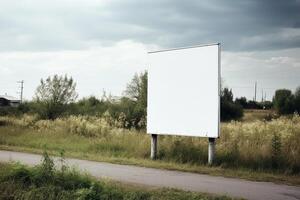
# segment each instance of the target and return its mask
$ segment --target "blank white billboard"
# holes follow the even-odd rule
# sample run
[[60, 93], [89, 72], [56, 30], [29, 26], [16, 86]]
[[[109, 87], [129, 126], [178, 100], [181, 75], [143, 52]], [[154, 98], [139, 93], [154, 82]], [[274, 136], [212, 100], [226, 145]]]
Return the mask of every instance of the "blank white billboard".
[[194, 136], [218, 138], [219, 134], [220, 108], [220, 44], [214, 44], [212, 45], [198, 46], [186, 48], [175, 49], [153, 52], [149, 52], [148, 87], [147, 127], [147, 133], [152, 134], [175, 135]]

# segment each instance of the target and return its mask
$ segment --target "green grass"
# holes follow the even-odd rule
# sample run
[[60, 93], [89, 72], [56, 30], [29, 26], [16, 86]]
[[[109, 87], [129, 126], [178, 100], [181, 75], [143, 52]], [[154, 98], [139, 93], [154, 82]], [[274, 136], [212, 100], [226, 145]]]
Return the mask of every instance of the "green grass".
[[214, 166], [210, 167], [206, 165], [207, 159], [207, 139], [203, 138], [164, 136], [159, 136], [159, 151], [158, 160], [154, 161], [150, 160], [150, 136], [144, 133], [133, 130], [125, 130], [107, 126], [96, 118], [74, 118], [60, 119], [53, 121], [34, 121], [26, 116], [20, 119], [12, 118], [0, 118], [0, 148], [10, 150], [40, 153], [45, 149], [53, 155], [58, 155], [61, 150], [65, 151], [68, 157], [123, 164], [137, 165], [141, 166], [193, 172], [230, 177], [235, 177], [260, 181], [269, 181], [296, 185], [300, 185], [300, 176], [299, 172], [300, 160], [300, 117], [296, 116], [291, 119], [282, 118], [268, 122], [259, 121], [249, 122], [232, 122], [222, 124], [221, 136], [217, 141], [216, 161]]
[[95, 200], [99, 199], [104, 200], [123, 200], [149, 200], [153, 199], [172, 200], [178, 199], [179, 200], [191, 199], [198, 200], [225, 200], [233, 198], [222, 196], [216, 196], [193, 192], [187, 192], [179, 190], [162, 188], [163, 189], [147, 188], [142, 186], [132, 185], [127, 185], [120, 183], [107, 180], [97, 180], [85, 174], [81, 174], [74, 170], [66, 168], [63, 170], [54, 170], [51, 159], [44, 161], [41, 165], [31, 168], [18, 164], [6, 164], [0, 163], [0, 199], [13, 199], [36, 200], [73, 199], [82, 199]]

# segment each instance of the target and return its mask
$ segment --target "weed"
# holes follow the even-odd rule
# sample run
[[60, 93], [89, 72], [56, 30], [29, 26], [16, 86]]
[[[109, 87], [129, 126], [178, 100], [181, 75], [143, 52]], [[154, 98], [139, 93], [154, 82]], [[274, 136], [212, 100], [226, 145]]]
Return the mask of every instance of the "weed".
[[[31, 168], [18, 164], [0, 164], [0, 199], [6, 199], [15, 200], [19, 199], [26, 200], [54, 200], [58, 199], [65, 200], [71, 200], [75, 199], [80, 200], [145, 200], [156, 199], [160, 200], [177, 199], [193, 199], [197, 200], [206, 199], [210, 200], [219, 199], [232, 199], [227, 197], [218, 197], [210, 196], [198, 193], [186, 192], [168, 189], [150, 190], [149, 189], [132, 187], [94, 179], [87, 175], [83, 175], [73, 170], [68, 169], [64, 172], [64, 176], [61, 175], [62, 172], [53, 168], [53, 161], [46, 151], [43, 155], [43, 159], [41, 165]], [[51, 173], [47, 179], [45, 177], [42, 171], [49, 171], [50, 169]]]
[[282, 147], [280, 135], [276, 133], [274, 133], [272, 139], [272, 167], [274, 168], [278, 168], [280, 163], [281, 157], [281, 145]]
[[[71, 154], [81, 158], [90, 157], [97, 160], [102, 157], [111, 158], [111, 160], [122, 160], [135, 159], [145, 163], [150, 154], [150, 139], [148, 135], [141, 131], [117, 128], [109, 124], [105, 119], [101, 118], [84, 116], [61, 118], [52, 121], [48, 120], [37, 120], [33, 117], [28, 116], [24, 116], [26, 119], [11, 117], [0, 117], [0, 121], [5, 121], [6, 125], [0, 127], [0, 145], [32, 149], [39, 152], [45, 144], [52, 151], [58, 151], [63, 148]], [[282, 117], [268, 121], [264, 120], [252, 120], [241, 122], [234, 121], [221, 124], [221, 133], [216, 145], [216, 166], [220, 166], [224, 168], [243, 168], [251, 170], [264, 171], [270, 171], [288, 174], [299, 174], [300, 170], [300, 117], [297, 115], [287, 117]], [[175, 136], [159, 136], [159, 144], [158, 161], [167, 162], [171, 162], [178, 165], [185, 164], [195, 165], [200, 167], [206, 164], [207, 158], [207, 138], [201, 138], [183, 137]]]

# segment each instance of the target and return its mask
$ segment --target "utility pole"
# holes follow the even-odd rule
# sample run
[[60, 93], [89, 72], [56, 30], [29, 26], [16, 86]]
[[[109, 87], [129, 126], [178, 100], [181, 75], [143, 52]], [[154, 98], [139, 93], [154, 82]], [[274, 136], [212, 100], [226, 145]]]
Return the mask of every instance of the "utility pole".
[[262, 91], [262, 104], [264, 101], [264, 97], [263, 88]]
[[17, 82], [20, 83], [21, 87], [20, 85], [20, 101], [22, 104], [23, 98], [23, 92], [24, 84], [24, 80], [19, 81]]
[[254, 100], [256, 103], [256, 99], [257, 89], [257, 80], [255, 83], [255, 91]]
[[264, 101], [266, 101], [266, 93], [265, 91]]

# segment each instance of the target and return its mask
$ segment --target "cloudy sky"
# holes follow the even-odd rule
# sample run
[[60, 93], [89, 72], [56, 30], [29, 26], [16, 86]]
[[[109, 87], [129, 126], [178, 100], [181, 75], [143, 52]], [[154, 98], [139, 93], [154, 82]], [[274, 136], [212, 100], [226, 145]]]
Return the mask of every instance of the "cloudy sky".
[[261, 99], [262, 93], [266, 93], [267, 99], [271, 99], [276, 88], [288, 88], [293, 90], [300, 85], [300, 0], [245, 0], [241, 1], [233, 0], [224, 1], [212, 0], [207, 1], [155, 0], [42, 0], [0, 0], [0, 94], [6, 93], [13, 96], [17, 96], [18, 87], [17, 80], [25, 80], [24, 93], [26, 99], [31, 99], [40, 79], [55, 74], [69, 74], [77, 81], [77, 90], [80, 97], [92, 95], [101, 96], [103, 89], [115, 95], [120, 95], [135, 72], [141, 72], [147, 69], [147, 52], [153, 50], [210, 43], [220, 42], [222, 46], [222, 77], [226, 86], [232, 88], [235, 96], [245, 96], [252, 99], [254, 94], [254, 85], [256, 80], [258, 85], [258, 99]]

